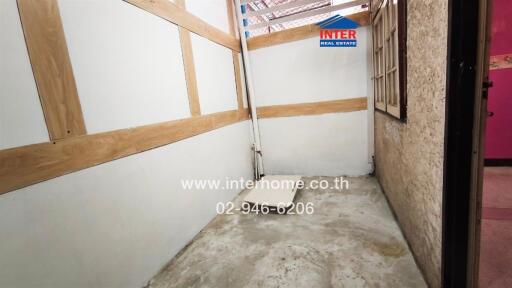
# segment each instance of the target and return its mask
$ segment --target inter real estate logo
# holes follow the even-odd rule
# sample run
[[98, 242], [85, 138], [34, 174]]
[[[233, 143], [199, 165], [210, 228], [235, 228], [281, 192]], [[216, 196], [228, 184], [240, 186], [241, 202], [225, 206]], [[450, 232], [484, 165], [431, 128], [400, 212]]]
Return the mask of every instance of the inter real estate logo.
[[320, 33], [320, 47], [357, 47], [357, 29], [360, 25], [358, 23], [345, 17], [338, 15], [329, 18], [316, 24], [321, 28]]

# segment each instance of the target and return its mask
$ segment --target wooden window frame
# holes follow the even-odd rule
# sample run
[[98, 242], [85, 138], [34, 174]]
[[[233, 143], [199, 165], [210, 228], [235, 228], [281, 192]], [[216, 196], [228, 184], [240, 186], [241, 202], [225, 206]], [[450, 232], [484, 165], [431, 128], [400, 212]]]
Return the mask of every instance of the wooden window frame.
[[[406, 121], [407, 105], [407, 63], [406, 34], [407, 29], [406, 18], [406, 0], [371, 0], [372, 38], [373, 42], [372, 51], [372, 59], [374, 70], [373, 80], [374, 86], [374, 94], [375, 110], [386, 114], [402, 121]], [[390, 15], [393, 11], [393, 7], [388, 4], [395, 1], [396, 5], [395, 15], [396, 23], [396, 27], [390, 27]], [[389, 85], [390, 75], [397, 75], [398, 77], [394, 85]], [[399, 90], [395, 98], [391, 96], [396, 92], [389, 90], [389, 87], [397, 87]], [[375, 32], [376, 28], [384, 29], [382, 36]], [[394, 55], [390, 58], [389, 50], [391, 45]], [[383, 61], [379, 61], [380, 67], [377, 63], [381, 56]], [[395, 59], [395, 61], [390, 61], [390, 59]], [[393, 62], [390, 67], [390, 62]]]

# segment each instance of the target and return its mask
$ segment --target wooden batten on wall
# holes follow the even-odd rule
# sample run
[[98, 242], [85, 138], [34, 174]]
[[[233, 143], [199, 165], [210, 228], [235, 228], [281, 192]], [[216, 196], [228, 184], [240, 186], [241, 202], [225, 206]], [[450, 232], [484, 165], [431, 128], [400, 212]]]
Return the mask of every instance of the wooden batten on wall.
[[[85, 135], [86, 131], [58, 8], [57, 0], [17, 0], [31, 62], [52, 142], [29, 145], [0, 151], [0, 194], [11, 191], [73, 172], [172, 143], [232, 124], [249, 119], [248, 109], [243, 106], [243, 89], [239, 57], [240, 43], [236, 36], [235, 25], [231, 29], [232, 36], [207, 24], [198, 18], [186, 12], [180, 1], [176, 5], [167, 0], [124, 0], [172, 22], [177, 23], [179, 27], [191, 114], [190, 118], [89, 135]], [[231, 49], [232, 53], [236, 84], [238, 106], [237, 110], [201, 115], [191, 42], [190, 32], [196, 33]], [[367, 98], [355, 98], [342, 100], [261, 107], [257, 109], [260, 118], [285, 117], [366, 110]], [[272, 40], [277, 33], [270, 37], [272, 44], [288, 40]]]
[[192, 116], [197, 116], [201, 115], [200, 103], [197, 84], [197, 80], [193, 55], [192, 45], [189, 31], [181, 27], [179, 27], [180, 40], [181, 44], [183, 60], [184, 63], [185, 75], [187, 85], [188, 97], [189, 102], [190, 112]]
[[[283, 30], [281, 31], [254, 37], [248, 39], [248, 49], [251, 50], [277, 45], [286, 43], [305, 39], [319, 36], [320, 27], [315, 24], [310, 24], [304, 26]], [[360, 26], [367, 26], [370, 21], [370, 15], [369, 11], [365, 11], [345, 16], [354, 21], [359, 23]]]
[[192, 14], [188, 12], [183, 8], [168, 0], [123, 0], [151, 13], [199, 35], [235, 51], [240, 52], [241, 48], [239, 39], [214, 27]]
[[286, 43], [305, 39], [313, 37], [318, 36], [320, 31], [319, 27], [315, 24], [310, 24], [308, 25], [302, 26], [281, 31], [262, 35], [254, 37], [248, 39], [247, 44], [249, 50], [253, 50], [257, 49]]
[[[243, 90], [242, 81], [244, 81], [241, 76], [241, 65], [239, 57], [240, 53], [236, 51], [232, 51], [233, 62], [234, 68], [235, 78], [235, 82], [237, 94], [237, 102], [239, 111], [244, 109], [243, 99], [244, 95], [243, 94]], [[230, 34], [237, 38], [239, 41], [237, 31], [237, 21], [235, 13], [234, 1], [230, 0], [226, 0], [227, 13], [228, 17]]]
[[238, 24], [237, 19], [235, 15], [234, 1], [230, 0], [226, 0], [227, 13], [228, 17], [228, 22], [229, 26], [230, 34], [236, 38], [238, 38], [237, 29]]
[[277, 105], [258, 107], [257, 110], [258, 118], [268, 118], [287, 117], [298, 116], [317, 115], [331, 113], [350, 112], [363, 110], [367, 110], [367, 103], [368, 99], [365, 97], [346, 99], [338, 100], [308, 103]]
[[30, 60], [50, 137], [53, 140], [86, 134], [86, 130], [76, 85], [70, 61], [59, 10], [57, 0], [17, 0], [19, 12]]
[[[0, 150], [0, 194], [83, 169], [172, 143], [229, 125], [249, 119], [248, 109], [241, 107], [237, 110], [222, 112], [133, 128], [75, 137], [47, 143], [36, 144], [4, 150]], [[259, 118], [268, 118], [302, 116], [367, 110], [367, 97], [320, 102], [266, 106], [257, 108]]]
[[243, 97], [243, 90], [242, 81], [244, 81], [241, 76], [241, 67], [239, 59], [239, 53], [234, 51], [232, 52], [233, 56], [233, 62], [235, 74], [235, 77], [237, 96], [238, 109], [241, 110], [245, 109], [244, 108]]
[[247, 110], [234, 110], [201, 116], [132, 128], [89, 135], [84, 135], [47, 143], [36, 144], [4, 150], [0, 150], [0, 195], [7, 192], [83, 169], [175, 142], [245, 120], [249, 118]]
[[[229, 125], [249, 119], [248, 109], [240, 108], [237, 110], [222, 112], [133, 128], [75, 137], [47, 143], [36, 144], [4, 150], [0, 150], [0, 195], [7, 192], [83, 169], [172, 143]], [[367, 110], [367, 97], [320, 102], [267, 106], [257, 108], [259, 118], [268, 118], [302, 116]]]
[[[95, 134], [87, 135], [68, 52], [58, 6], [57, 0], [17, 0], [29, 54], [52, 142], [29, 145], [10, 149], [0, 150], [0, 194], [11, 191], [96, 165], [172, 143], [232, 124], [249, 119], [248, 110], [244, 108], [239, 95], [239, 106], [237, 110], [201, 115], [190, 35], [191, 31], [229, 48], [233, 51], [234, 58], [240, 50], [240, 42], [236, 37], [221, 31], [185, 11], [182, 0], [175, 5], [166, 0], [154, 0], [148, 1], [138, 0], [128, 1], [178, 25], [180, 34], [191, 114], [190, 118]], [[233, 62], [235, 74], [240, 74], [238, 62]]]

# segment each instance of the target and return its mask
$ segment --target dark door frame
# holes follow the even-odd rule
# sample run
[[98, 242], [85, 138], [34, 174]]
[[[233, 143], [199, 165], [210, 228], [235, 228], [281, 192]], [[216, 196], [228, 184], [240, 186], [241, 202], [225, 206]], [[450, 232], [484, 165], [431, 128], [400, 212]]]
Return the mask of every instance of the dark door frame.
[[478, 258], [481, 185], [481, 172], [483, 165], [483, 144], [482, 139], [485, 123], [482, 112], [486, 109], [486, 94], [485, 79], [488, 69], [486, 58], [488, 41], [487, 36], [489, 7], [486, 0], [450, 0], [448, 14], [448, 53], [445, 136], [443, 194], [443, 228], [442, 251], [442, 285], [446, 288], [476, 287], [478, 276]]

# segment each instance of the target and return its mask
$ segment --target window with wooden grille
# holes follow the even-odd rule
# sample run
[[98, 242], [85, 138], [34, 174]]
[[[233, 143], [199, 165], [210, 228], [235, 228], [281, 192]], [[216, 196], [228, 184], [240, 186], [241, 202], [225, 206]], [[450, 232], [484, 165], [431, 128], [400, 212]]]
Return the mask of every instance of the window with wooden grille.
[[402, 120], [406, 118], [406, 50], [405, 41], [406, 33], [405, 0], [375, 0], [371, 1], [372, 21], [373, 49], [374, 85], [375, 109], [382, 111]]

